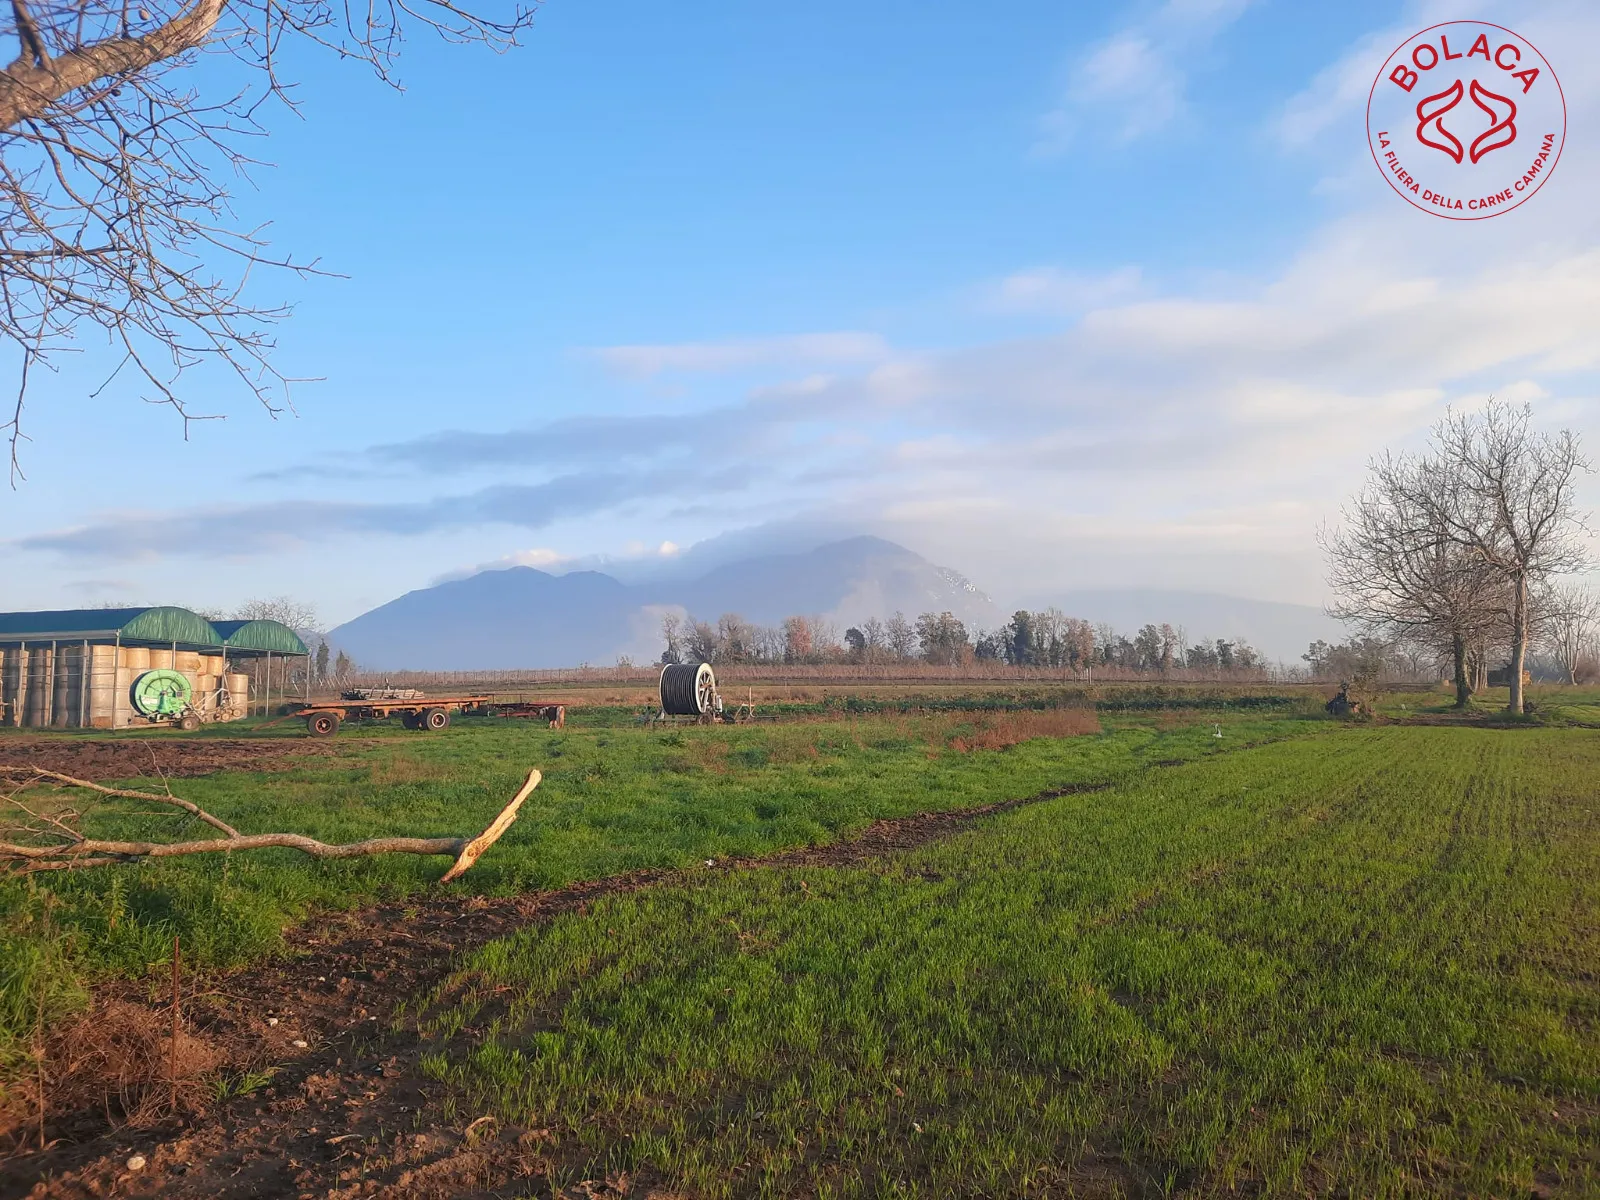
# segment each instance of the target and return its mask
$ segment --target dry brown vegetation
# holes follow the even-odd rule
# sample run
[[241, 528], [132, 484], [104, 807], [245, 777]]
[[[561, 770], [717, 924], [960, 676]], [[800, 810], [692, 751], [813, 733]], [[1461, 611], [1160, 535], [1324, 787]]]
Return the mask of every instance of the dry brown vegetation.
[[1003, 749], [1035, 738], [1048, 737], [1060, 738], [1099, 733], [1102, 726], [1094, 710], [1085, 708], [1064, 708], [1047, 710], [999, 713], [987, 715], [974, 722], [975, 730], [952, 737], [948, 743], [950, 748], [962, 754], [973, 751]]
[[174, 1048], [169, 1011], [115, 998], [99, 1001], [90, 1011], [49, 1027], [33, 1052], [38, 1069], [18, 1078], [7, 1091], [4, 1108], [0, 1108], [0, 1132], [25, 1145], [37, 1120], [42, 1086], [52, 1113], [101, 1112], [109, 1126], [146, 1127], [180, 1112], [202, 1113], [213, 1093], [208, 1081], [223, 1060], [220, 1052], [207, 1041], [181, 1029]]

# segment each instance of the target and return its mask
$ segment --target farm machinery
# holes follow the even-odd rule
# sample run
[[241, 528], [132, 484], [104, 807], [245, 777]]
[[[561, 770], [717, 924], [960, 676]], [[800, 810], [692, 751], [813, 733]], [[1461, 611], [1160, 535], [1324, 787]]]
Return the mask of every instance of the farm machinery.
[[742, 722], [754, 719], [754, 705], [749, 703], [740, 704], [730, 711], [725, 706], [710, 663], [700, 662], [689, 664], [669, 664], [663, 667], [659, 680], [660, 711], [653, 719], [660, 721], [683, 718], [691, 719], [695, 723]]
[[232, 718], [232, 701], [226, 689], [220, 686], [213, 692], [197, 691], [193, 682], [182, 672], [169, 669], [150, 669], [136, 675], [129, 689], [129, 700], [135, 712], [155, 724], [171, 724], [184, 731], [197, 731], [205, 720], [220, 721]]
[[485, 693], [445, 696], [431, 696], [417, 689], [392, 688], [348, 689], [336, 700], [308, 702], [297, 707], [293, 714], [304, 718], [308, 732], [317, 737], [334, 737], [345, 722], [377, 721], [399, 716], [407, 729], [436, 732], [447, 728], [455, 715], [475, 715], [544, 720], [553, 728], [562, 728], [565, 722], [565, 705], [516, 702], [496, 702], [493, 696]]

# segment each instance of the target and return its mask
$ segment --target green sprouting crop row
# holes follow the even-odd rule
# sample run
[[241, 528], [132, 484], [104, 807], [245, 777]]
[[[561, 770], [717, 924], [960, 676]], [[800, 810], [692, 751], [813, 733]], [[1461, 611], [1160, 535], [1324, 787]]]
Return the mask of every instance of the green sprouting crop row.
[[1600, 739], [1585, 731], [1368, 728], [1266, 745], [999, 815], [959, 837], [865, 867], [750, 870], [625, 896], [486, 947], [437, 996], [423, 1027], [440, 1042], [428, 1069], [482, 1111], [558, 1133], [560, 1162], [578, 1179], [626, 1168], [699, 1196], [921, 1196], [1059, 1194], [1597, 1195], [1600, 1187]]

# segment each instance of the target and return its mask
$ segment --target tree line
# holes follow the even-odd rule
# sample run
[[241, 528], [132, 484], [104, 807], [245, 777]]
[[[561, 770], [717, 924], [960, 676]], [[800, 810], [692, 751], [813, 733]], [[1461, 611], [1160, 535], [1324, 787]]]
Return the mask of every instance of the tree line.
[[872, 666], [914, 663], [953, 667], [986, 661], [1025, 667], [1051, 667], [1081, 672], [1103, 666], [1150, 673], [1187, 669], [1253, 671], [1265, 666], [1259, 653], [1244, 640], [1189, 641], [1181, 626], [1146, 624], [1131, 639], [1104, 623], [1094, 624], [1051, 607], [1040, 611], [1018, 610], [1007, 623], [994, 630], [971, 629], [950, 611], [923, 613], [912, 619], [900, 612], [843, 629], [829, 618], [796, 615], [770, 626], [749, 622], [736, 613], [723, 614], [714, 623], [669, 612], [662, 617], [662, 664], [704, 661], [715, 664], [796, 665], [834, 664]]
[[1584, 542], [1589, 530], [1574, 495], [1580, 477], [1591, 469], [1572, 430], [1544, 434], [1531, 426], [1531, 410], [1491, 399], [1479, 414], [1451, 412], [1433, 430], [1426, 448], [1417, 453], [1384, 455], [1370, 464], [1365, 487], [1344, 509], [1339, 527], [1322, 531], [1321, 541], [1329, 563], [1328, 581], [1337, 598], [1330, 611], [1351, 623], [1362, 639], [1431, 657], [1453, 681], [1459, 707], [1501, 673], [1510, 689], [1510, 711], [1524, 712], [1524, 678], [1531, 649], [1544, 648], [1560, 665], [1569, 682], [1577, 682], [1581, 665], [1592, 655], [1599, 608], [1591, 592], [1564, 580], [1589, 566]]

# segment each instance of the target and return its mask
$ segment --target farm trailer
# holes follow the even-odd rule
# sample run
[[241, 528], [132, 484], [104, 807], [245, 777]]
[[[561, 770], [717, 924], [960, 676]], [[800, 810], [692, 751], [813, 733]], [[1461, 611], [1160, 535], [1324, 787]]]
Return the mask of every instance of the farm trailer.
[[295, 711], [295, 715], [304, 717], [308, 732], [313, 736], [323, 737], [334, 736], [345, 721], [376, 721], [400, 715], [407, 728], [437, 732], [449, 726], [453, 714], [546, 720], [552, 728], [563, 728], [565, 720], [565, 704], [496, 703], [488, 693], [458, 696], [417, 696], [401, 698], [348, 698], [302, 704]]

